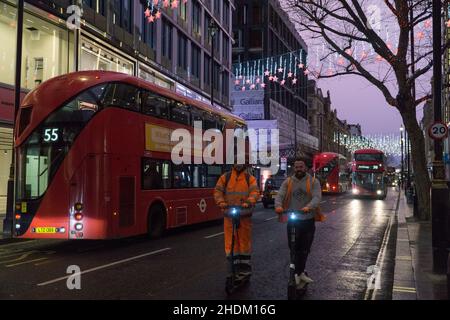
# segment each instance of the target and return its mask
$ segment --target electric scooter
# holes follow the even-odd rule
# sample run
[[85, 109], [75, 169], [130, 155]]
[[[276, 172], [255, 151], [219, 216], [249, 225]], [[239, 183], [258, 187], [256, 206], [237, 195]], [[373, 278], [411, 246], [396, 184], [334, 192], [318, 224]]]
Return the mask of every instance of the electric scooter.
[[300, 287], [297, 287], [295, 277], [295, 268], [296, 254], [295, 250], [296, 246], [296, 231], [295, 224], [299, 222], [299, 215], [303, 213], [300, 211], [291, 211], [287, 213], [288, 217], [288, 231], [290, 235], [290, 271], [288, 285], [288, 300], [296, 300], [302, 297], [306, 293], [308, 284], [303, 282], [300, 285]]
[[246, 276], [240, 279], [237, 279], [237, 273], [236, 271], [234, 251], [235, 235], [236, 234], [240, 224], [240, 213], [241, 207], [238, 206], [228, 207], [228, 211], [227, 215], [232, 219], [232, 235], [231, 250], [230, 254], [231, 258], [229, 261], [230, 265], [231, 275], [228, 275], [226, 279], [226, 285], [225, 289], [228, 295], [232, 294], [235, 291], [239, 288], [249, 282], [250, 276]]

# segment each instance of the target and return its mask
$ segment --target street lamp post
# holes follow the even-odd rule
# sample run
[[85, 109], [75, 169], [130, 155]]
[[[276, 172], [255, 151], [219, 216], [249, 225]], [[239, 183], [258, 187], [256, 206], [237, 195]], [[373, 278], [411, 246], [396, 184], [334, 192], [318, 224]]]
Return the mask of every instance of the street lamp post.
[[403, 135], [404, 129], [403, 124], [400, 128], [401, 136], [401, 176], [400, 174], [401, 187], [403, 187], [404, 179], [404, 142], [403, 144], [404, 140]]
[[218, 27], [213, 18], [211, 18], [211, 21], [208, 27], [209, 31], [210, 31], [211, 41], [211, 71], [210, 69], [211, 75], [211, 105], [214, 105], [214, 87], [215, 83], [214, 78], [214, 68], [215, 40], [215, 36], [218, 30]]
[[[17, 17], [17, 23], [16, 46], [16, 59], [15, 82], [15, 96], [13, 126], [13, 130], [14, 132], [16, 118], [20, 103], [21, 87], [22, 54], [23, 23], [24, 17], [24, 0], [18, 0]], [[6, 216], [3, 225], [3, 233], [12, 237], [13, 233], [14, 196], [14, 188], [15, 166], [15, 161], [14, 142], [11, 159], [10, 172], [7, 187], [7, 197]]]
[[[449, 190], [445, 178], [445, 168], [443, 162], [443, 148], [442, 141], [438, 140], [434, 140], [434, 149], [433, 176], [431, 190], [431, 205], [432, 227], [433, 265], [433, 271], [437, 273], [445, 273], [447, 268], [448, 250], [450, 246], [448, 239], [448, 232], [446, 223], [448, 223], [450, 209], [448, 204], [449, 196]], [[441, 54], [442, 50], [441, 20], [442, 6], [441, 0], [433, 0], [433, 90], [434, 112], [434, 122], [442, 121], [442, 112], [441, 108], [442, 98], [442, 58]]]

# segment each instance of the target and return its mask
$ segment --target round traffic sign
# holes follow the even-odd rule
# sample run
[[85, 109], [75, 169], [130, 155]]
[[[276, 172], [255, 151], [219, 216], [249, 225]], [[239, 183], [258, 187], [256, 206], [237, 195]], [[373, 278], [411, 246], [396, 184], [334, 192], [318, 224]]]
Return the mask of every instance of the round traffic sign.
[[429, 129], [429, 135], [432, 139], [437, 140], [441, 140], [447, 137], [448, 135], [448, 129], [446, 124], [442, 122], [435, 122]]

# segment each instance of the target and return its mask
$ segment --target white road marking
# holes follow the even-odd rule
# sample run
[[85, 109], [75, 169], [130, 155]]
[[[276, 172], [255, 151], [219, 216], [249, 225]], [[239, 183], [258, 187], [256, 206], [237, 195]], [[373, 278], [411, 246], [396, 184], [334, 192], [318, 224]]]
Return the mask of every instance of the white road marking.
[[20, 265], [22, 265], [34, 262], [46, 260], [49, 258], [38, 258], [40, 259], [35, 259], [31, 260], [18, 263], [7, 265], [5, 266], [8, 268]]
[[224, 234], [224, 232], [221, 232], [219, 233], [207, 236], [203, 237], [206, 239], [209, 239], [220, 235]]
[[279, 217], [277, 216], [263, 220], [265, 221], [269, 221], [275, 219], [277, 219]]
[[80, 275], [107, 268], [113, 266], [123, 263], [135, 260], [162, 252], [167, 251], [172, 249], [170, 248], [165, 248], [158, 250], [154, 251], [140, 255], [121, 260], [111, 263], [93, 268], [83, 271], [79, 273], [73, 274], [66, 276], [58, 278], [45, 282], [37, 284], [37, 286], [43, 286], [65, 280], [72, 276], [76, 275]]

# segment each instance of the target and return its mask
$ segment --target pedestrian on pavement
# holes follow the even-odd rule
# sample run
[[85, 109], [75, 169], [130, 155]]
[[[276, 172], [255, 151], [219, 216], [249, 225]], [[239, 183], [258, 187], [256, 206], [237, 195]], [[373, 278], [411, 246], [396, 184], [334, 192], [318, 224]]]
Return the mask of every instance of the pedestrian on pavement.
[[[305, 212], [295, 224], [296, 232], [296, 246], [295, 277], [297, 286], [301, 287], [301, 282], [310, 283], [314, 281], [304, 273], [308, 255], [313, 242], [315, 230], [315, 221], [324, 221], [323, 217], [319, 212], [319, 207], [322, 195], [320, 181], [314, 177], [307, 173], [307, 167], [304, 161], [298, 159], [294, 164], [294, 175], [288, 178], [282, 183], [275, 201], [275, 210], [279, 217], [279, 221], [283, 222], [284, 213], [287, 211], [296, 211], [300, 210]], [[289, 248], [291, 245], [290, 233], [288, 229], [288, 238]]]
[[245, 164], [235, 164], [230, 172], [223, 174], [219, 179], [216, 185], [214, 193], [214, 198], [217, 205], [220, 206], [225, 215], [224, 222], [225, 251], [228, 262], [228, 276], [231, 276], [231, 254], [232, 232], [232, 219], [226, 215], [228, 206], [241, 206], [239, 227], [235, 233], [234, 248], [233, 252], [236, 274], [236, 279], [242, 279], [245, 277], [250, 277], [252, 270], [251, 266], [252, 232], [252, 222], [251, 217], [256, 203], [259, 198], [260, 194], [256, 178], [248, 173], [248, 166]]

